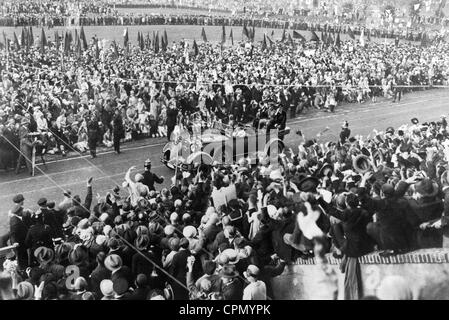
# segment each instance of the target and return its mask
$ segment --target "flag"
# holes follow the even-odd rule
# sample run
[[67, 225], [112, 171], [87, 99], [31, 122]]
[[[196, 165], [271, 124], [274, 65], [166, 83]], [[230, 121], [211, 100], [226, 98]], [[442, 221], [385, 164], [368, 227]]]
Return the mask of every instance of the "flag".
[[225, 26], [223, 23], [222, 27], [222, 31], [221, 44], [224, 44], [226, 41], [226, 37]]
[[360, 40], [360, 45], [363, 47], [365, 47], [365, 41], [364, 34], [364, 30], [363, 28], [361, 33]]
[[207, 42], [207, 38], [204, 27], [202, 29], [201, 36], [204, 42]]
[[31, 25], [29, 28], [29, 42], [30, 46], [34, 46], [34, 37]]
[[83, 26], [81, 26], [80, 37], [81, 45], [82, 45], [81, 47], [83, 51], [88, 49], [88, 45], [85, 34]]
[[24, 49], [27, 45], [27, 38], [25, 32], [25, 28], [22, 28], [21, 37], [21, 41], [20, 41], [22, 49], [23, 47]]
[[251, 36], [251, 41], [254, 42], [255, 36], [255, 27], [254, 24], [252, 29]]
[[145, 44], [145, 48], [148, 49], [149, 49], [151, 45], [151, 41], [150, 36], [148, 31]]
[[274, 43], [270, 38], [271, 37], [266, 36], [266, 37], [268, 40], [270, 44], [270, 47], [273, 47]]
[[167, 46], [165, 42], [165, 38], [163, 34], [162, 34], [160, 38], [161, 45], [160, 46], [162, 51], [166, 51]]
[[272, 30], [271, 35], [272, 36], [274, 36], [274, 30]]
[[82, 54], [82, 50], [81, 46], [82, 47], [81, 41], [79, 38], [76, 45], [76, 53], [79, 58]]
[[311, 37], [310, 41], [318, 41], [316, 42], [320, 41], [320, 40], [318, 36], [315, 32], [316, 31], [311, 31], [312, 34]]
[[17, 37], [15, 32], [14, 31], [13, 36], [14, 46], [16, 50], [19, 49], [20, 49], [20, 45]]
[[281, 42], [284, 42], [286, 39], [286, 31], [284, 27], [282, 35]]
[[164, 29], [164, 33], [163, 37], [164, 36], [165, 49], [165, 51], [168, 45], [168, 38], [167, 34], [166, 29]]
[[264, 33], [264, 37], [262, 43], [262, 51], [265, 51], [267, 48], [266, 36]]
[[296, 31], [293, 31], [293, 38], [296, 39], [301, 39], [299, 40], [305, 42], [306, 40], [301, 34]]
[[339, 47], [341, 46], [340, 33], [341, 32], [339, 32], [336, 37], [335, 42], [335, 46]]
[[128, 33], [128, 29], [127, 27], [124, 31], [123, 35], [124, 43], [124, 47], [127, 48], [128, 46], [129, 38]]
[[230, 34], [231, 44], [234, 45], [233, 32], [232, 28]]
[[291, 46], [294, 47], [295, 44], [293, 39], [291, 35], [290, 34], [289, 32], [288, 37], [288, 41]]
[[66, 55], [69, 51], [70, 50], [69, 45], [69, 38], [67, 30], [64, 37], [64, 52]]
[[349, 28], [348, 33], [349, 37], [354, 40], [355, 40], [355, 36], [351, 28]]
[[371, 39], [371, 30], [367, 30], [367, 41], [369, 41], [370, 43]]
[[3, 32], [3, 39], [6, 52], [9, 53], [9, 47], [8, 38], [7, 40], [6, 35], [4, 31]]
[[55, 40], [55, 44], [56, 50], [60, 51], [59, 50], [60, 46], [60, 42], [59, 35], [57, 31], [55, 31], [55, 36], [54, 34]]
[[95, 57], [98, 61], [99, 57], [99, 52], [98, 39], [95, 39]]
[[194, 54], [196, 57], [199, 53], [199, 51], [198, 46], [195, 40], [194, 40], [193, 44]]
[[44, 30], [44, 28], [42, 28], [41, 31], [40, 48], [41, 53], [44, 54], [45, 52], [45, 47], [47, 44], [46, 36]]
[[77, 47], [77, 45], [79, 38], [77, 29], [75, 29], [74, 44], [75, 50]]
[[158, 53], [159, 51], [159, 33], [157, 30], [156, 35], [154, 41], [154, 49], [155, 53]]
[[331, 46], [333, 46], [335, 41], [333, 37], [330, 33], [328, 33], [327, 40], [327, 41], [326, 45]]
[[250, 33], [247, 28], [246, 23], [245, 23], [243, 27], [243, 31], [242, 32], [244, 36], [248, 39], [250, 38]]

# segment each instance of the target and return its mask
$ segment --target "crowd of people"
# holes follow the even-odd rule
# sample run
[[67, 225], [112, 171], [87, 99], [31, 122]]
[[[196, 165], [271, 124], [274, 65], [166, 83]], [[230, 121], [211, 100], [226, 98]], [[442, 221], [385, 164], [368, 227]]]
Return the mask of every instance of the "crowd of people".
[[[341, 268], [345, 274], [344, 299], [367, 299], [363, 294], [357, 258], [375, 250], [386, 256], [418, 249], [448, 247], [449, 145], [446, 116], [424, 124], [415, 118], [399, 128], [388, 127], [370, 137], [353, 136], [348, 122], [343, 123], [338, 140], [324, 143], [299, 138], [297, 150], [286, 148], [275, 158], [262, 155], [255, 164], [242, 158], [233, 166], [200, 165], [192, 172], [177, 171], [169, 188], [155, 188], [166, 180], [151, 171], [151, 162], [146, 160], [143, 171], [131, 177], [136, 167], [128, 169], [122, 185], [111, 185], [111, 191], [94, 199], [95, 179], [88, 179], [85, 200], [68, 190], [62, 192], [63, 200], [42, 198], [35, 204], [28, 203], [22, 194], [14, 196], [9, 213], [9, 232], [1, 237], [1, 245], [18, 243], [18, 247], [7, 256], [0, 274], [0, 299], [39, 300], [156, 300], [167, 299], [218, 300], [262, 300], [275, 298], [270, 279], [281, 274], [290, 261], [315, 257], [325, 276], [332, 280], [326, 261], [329, 254], [343, 259]], [[26, 47], [13, 43], [0, 51], [0, 165], [21, 171], [22, 159], [31, 173], [30, 157], [34, 147], [53, 153], [88, 152], [95, 158], [97, 146], [113, 147], [120, 154], [120, 142], [158, 136], [171, 139], [179, 123], [194, 117], [205, 123], [219, 122], [235, 127], [243, 123], [256, 123], [262, 119], [280, 119], [279, 126], [285, 126], [286, 119], [316, 108], [332, 112], [340, 103], [361, 103], [383, 97], [399, 102], [404, 92], [448, 83], [449, 69], [448, 45], [445, 41], [425, 46], [402, 42], [390, 44], [368, 41], [363, 45], [351, 41], [329, 44], [316, 42], [272, 41], [259, 44], [241, 42], [231, 46], [205, 42], [192, 44], [183, 41], [156, 48], [148, 38], [139, 46], [129, 45], [125, 48], [93, 38], [85, 50], [66, 50], [51, 40], [42, 46]], [[222, 189], [235, 190], [222, 206], [212, 194]], [[386, 298], [392, 285], [403, 282], [391, 278], [376, 298]], [[322, 296], [333, 298], [338, 286], [332, 281]]]
[[399, 102], [404, 91], [421, 90], [426, 86], [446, 84], [449, 71], [448, 46], [445, 42], [425, 47], [404, 43], [398, 45], [367, 42], [365, 47], [350, 41], [333, 46], [311, 42], [303, 44], [277, 41], [265, 47], [246, 43], [225, 47], [207, 42], [199, 44], [195, 52], [192, 45], [184, 42], [174, 43], [163, 51], [156, 52], [151, 46], [140, 48], [133, 46], [126, 50], [116, 45], [109, 46], [93, 38], [89, 48], [80, 54], [75, 52], [61, 57], [61, 48], [50, 42], [44, 54], [39, 47], [9, 49], [14, 55], [3, 49], [0, 67], [2, 80], [0, 110], [0, 125], [3, 168], [20, 167], [17, 151], [22, 147], [30, 154], [32, 139], [28, 133], [41, 133], [44, 137], [42, 148], [47, 153], [65, 155], [67, 151], [90, 152], [94, 158], [96, 146], [114, 146], [119, 154], [119, 142], [134, 140], [146, 137], [170, 137], [180, 114], [187, 115], [199, 113], [205, 122], [219, 121], [226, 124], [251, 123], [256, 119], [268, 118], [280, 108], [291, 118], [315, 108], [333, 112], [338, 103], [361, 103], [384, 96]]
[[[315, 257], [328, 285], [324, 291], [317, 292], [321, 298], [334, 298], [337, 287], [335, 278], [327, 267], [327, 253], [343, 259], [341, 267], [345, 274], [344, 299], [374, 298], [363, 296], [357, 258], [378, 249], [384, 257], [417, 249], [449, 247], [447, 230], [449, 177], [447, 168], [449, 149], [446, 115], [437, 121], [421, 124], [417, 118], [398, 128], [389, 127], [368, 137], [352, 136], [349, 123], [344, 122], [338, 140], [320, 144], [313, 140], [303, 140], [298, 145], [298, 150], [286, 149], [276, 157], [260, 156], [258, 163], [242, 158], [235, 164], [227, 167], [200, 165], [192, 172], [178, 172], [173, 178], [171, 187], [157, 190], [155, 185], [165, 180], [151, 171], [151, 161], [146, 160], [143, 172], [130, 176], [137, 167], [130, 167], [121, 186], [111, 186], [111, 191], [93, 199], [95, 180], [88, 178], [85, 200], [65, 189], [62, 200], [41, 198], [35, 205], [28, 203], [22, 194], [14, 196], [9, 213], [10, 232], [2, 237], [3, 243], [18, 243], [17, 249], [6, 257], [0, 277], [0, 295], [1, 299], [38, 300], [147, 300], [181, 299], [204, 300], [265, 300], [274, 298], [270, 280], [283, 272], [288, 262]], [[404, 279], [387, 279], [387, 283], [379, 289], [377, 298], [412, 299], [412, 291]], [[236, 190], [223, 205], [213, 194], [223, 188]], [[398, 282], [402, 285], [394, 291], [386, 290]]]

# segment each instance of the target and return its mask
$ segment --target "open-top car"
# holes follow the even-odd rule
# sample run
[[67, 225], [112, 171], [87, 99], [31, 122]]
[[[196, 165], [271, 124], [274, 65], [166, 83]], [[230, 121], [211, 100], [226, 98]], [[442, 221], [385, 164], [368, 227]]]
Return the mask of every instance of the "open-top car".
[[276, 129], [267, 131], [265, 125], [266, 123], [262, 121], [256, 129], [251, 125], [240, 125], [235, 129], [219, 122], [214, 122], [210, 128], [205, 128], [200, 125], [193, 125], [191, 134], [186, 130], [178, 127], [171, 136], [171, 141], [164, 146], [161, 160], [168, 168], [173, 169], [177, 167], [184, 171], [190, 171], [202, 164], [211, 165], [221, 165], [226, 166], [235, 164], [241, 158], [247, 158], [253, 163], [261, 157], [277, 157], [280, 152], [285, 148], [284, 143], [281, 138], [290, 133], [290, 128], [287, 127], [283, 130]]

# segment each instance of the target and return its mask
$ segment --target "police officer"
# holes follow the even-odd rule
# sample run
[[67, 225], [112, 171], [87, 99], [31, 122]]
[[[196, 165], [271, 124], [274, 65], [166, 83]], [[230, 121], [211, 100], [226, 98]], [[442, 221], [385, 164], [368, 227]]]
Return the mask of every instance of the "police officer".
[[98, 139], [98, 137], [100, 130], [98, 122], [96, 115], [93, 115], [91, 119], [89, 120], [87, 124], [88, 136], [88, 144], [90, 152], [92, 158], [96, 158], [96, 150]]
[[21, 125], [19, 129], [20, 147], [20, 152], [17, 164], [16, 170], [16, 174], [19, 174], [21, 166], [22, 160], [25, 160], [26, 166], [30, 175], [32, 175], [32, 158], [33, 148], [35, 145], [35, 143], [29, 135], [30, 132], [28, 127], [30, 122], [25, 118], [21, 120]]
[[142, 182], [142, 183], [148, 187], [150, 191], [155, 190], [154, 184], [155, 182], [159, 184], [163, 183], [164, 179], [164, 176], [158, 177], [155, 173], [151, 172], [151, 160], [147, 159], [144, 164], [145, 170], [142, 174], [144, 178]]
[[123, 124], [123, 120], [119, 109], [116, 109], [114, 115], [112, 122], [113, 133], [113, 137], [114, 151], [118, 154], [120, 154], [120, 140], [124, 138], [125, 136], [125, 132]]

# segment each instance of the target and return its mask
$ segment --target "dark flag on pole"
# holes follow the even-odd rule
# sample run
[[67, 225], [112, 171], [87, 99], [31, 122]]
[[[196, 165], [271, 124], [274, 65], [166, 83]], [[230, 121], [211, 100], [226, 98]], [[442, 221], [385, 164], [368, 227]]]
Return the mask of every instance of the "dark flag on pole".
[[81, 26], [80, 37], [82, 48], [83, 52], [85, 50], [87, 50], [88, 46], [88, 45], [85, 34], [83, 26]]
[[60, 46], [60, 42], [59, 35], [57, 31], [55, 31], [55, 44], [56, 50], [60, 51], [59, 50]]
[[9, 44], [8, 40], [6, 36], [6, 34], [3, 30], [3, 40], [5, 49], [8, 54], [9, 52]]
[[268, 40], [270, 44], [270, 48], [272, 48], [274, 44], [274, 43], [271, 39], [270, 37], [266, 36], [266, 37]]
[[327, 39], [327, 43], [325, 43], [329, 46], [333, 46], [334, 45], [334, 41], [335, 41], [332, 35], [333, 34], [328, 33], [327, 37], [326, 41]]
[[40, 50], [41, 48], [41, 53], [45, 53], [45, 46], [47, 46], [47, 42], [46, 37], [44, 30], [44, 28], [42, 28], [41, 31], [41, 45]]
[[250, 39], [250, 33], [247, 28], [246, 23], [245, 23], [243, 27], [243, 31], [242, 32], [244, 36], [248, 39]]
[[199, 51], [198, 46], [195, 40], [194, 40], [193, 44], [194, 54], [196, 57], [199, 53]]
[[255, 27], [253, 24], [251, 35], [251, 41], [254, 42], [255, 38]]
[[341, 46], [340, 33], [338, 33], [335, 40], [335, 46], [339, 47]]
[[98, 61], [99, 57], [99, 51], [98, 40], [96, 37], [95, 42], [95, 57]]
[[24, 26], [22, 29], [21, 36], [21, 47], [23, 48], [27, 47], [27, 38]]
[[232, 28], [230, 34], [231, 44], [234, 45], [233, 32]]
[[316, 41], [316, 42], [320, 41], [319, 37], [318, 36], [315, 32], [316, 31], [311, 31], [312, 34], [311, 37], [310, 41]]
[[127, 27], [124, 31], [123, 37], [124, 41], [124, 48], [127, 49], [128, 47], [129, 38], [128, 33], [128, 29]]
[[155, 53], [158, 53], [159, 51], [159, 33], [157, 30], [154, 42], [154, 49]]
[[291, 46], [294, 47], [294, 43], [293, 39], [290, 34], [289, 32], [288, 37], [288, 41]]
[[355, 36], [351, 28], [350, 27], [348, 31], [348, 35], [351, 39], [355, 40]]
[[201, 36], [204, 42], [207, 42], [207, 38], [204, 27], [202, 29]]
[[226, 41], [226, 37], [225, 26], [223, 23], [222, 27], [222, 31], [221, 42], [222, 46]]
[[165, 28], [164, 30], [164, 36], [163, 34], [164, 38], [165, 48], [166, 49], [168, 45], [168, 38], [167, 33]]
[[266, 36], [264, 33], [264, 37], [262, 43], [262, 51], [265, 51], [267, 48]]
[[30, 46], [34, 46], [34, 37], [31, 25], [29, 28], [29, 34], [28, 32], [29, 38], [29, 42]]
[[13, 40], [14, 46], [16, 50], [20, 49], [20, 45], [17, 37], [15, 31], [13, 34]]
[[305, 37], [301, 35], [301, 34], [296, 31], [293, 31], [293, 38], [296, 39], [300, 39], [300, 41], [305, 42], [306, 42], [306, 41]]
[[281, 42], [284, 42], [286, 39], [286, 32], [285, 27], [282, 34]]
[[79, 39], [78, 33], [77, 29], [75, 29], [74, 42], [74, 47], [76, 50], [77, 46], [77, 43]]
[[371, 30], [369, 29], [367, 29], [367, 40], [370, 41], [371, 41]]
[[271, 35], [273, 38], [274, 34], [274, 30], [272, 30]]

